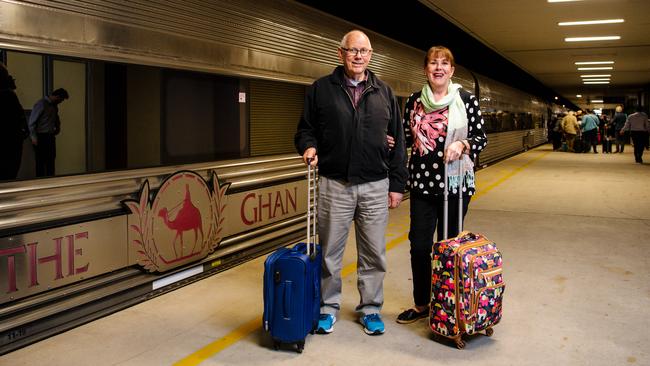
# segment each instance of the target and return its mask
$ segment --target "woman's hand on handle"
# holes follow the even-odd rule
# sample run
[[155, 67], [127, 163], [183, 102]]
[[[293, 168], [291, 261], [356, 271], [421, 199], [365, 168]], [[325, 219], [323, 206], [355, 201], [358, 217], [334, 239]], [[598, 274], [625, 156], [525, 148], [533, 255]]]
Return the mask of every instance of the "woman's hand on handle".
[[465, 145], [460, 141], [455, 141], [446, 148], [444, 155], [444, 159], [445, 163], [448, 163], [452, 161], [460, 159], [464, 151], [465, 147]]

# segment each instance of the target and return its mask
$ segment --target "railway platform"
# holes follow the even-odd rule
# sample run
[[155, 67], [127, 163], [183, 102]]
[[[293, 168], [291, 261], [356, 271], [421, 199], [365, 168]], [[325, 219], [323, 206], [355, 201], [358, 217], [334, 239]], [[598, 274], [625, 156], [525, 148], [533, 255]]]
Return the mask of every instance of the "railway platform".
[[363, 332], [354, 310], [357, 301], [354, 235], [350, 236], [344, 261], [343, 301], [339, 319], [331, 335], [309, 335], [302, 355], [290, 350], [273, 351], [271, 340], [261, 327], [263, 256], [234, 268], [2, 356], [1, 365], [302, 365], [650, 365], [650, 341], [647, 335], [650, 328], [650, 261], [647, 254], [650, 247], [650, 164], [635, 164], [630, 148], [623, 154], [578, 154], [553, 152], [548, 144], [536, 148], [482, 169], [477, 174], [477, 195], [473, 198], [465, 223], [466, 229], [482, 233], [497, 243], [503, 255], [506, 286], [503, 318], [491, 337], [480, 335], [471, 337], [464, 350], [457, 350], [453, 343], [435, 342], [425, 320], [406, 325], [396, 324], [395, 317], [412, 304], [408, 233], [409, 223], [409, 200], [391, 212], [387, 236], [388, 271], [385, 281], [385, 302], [382, 313], [386, 326], [385, 335], [370, 337]]

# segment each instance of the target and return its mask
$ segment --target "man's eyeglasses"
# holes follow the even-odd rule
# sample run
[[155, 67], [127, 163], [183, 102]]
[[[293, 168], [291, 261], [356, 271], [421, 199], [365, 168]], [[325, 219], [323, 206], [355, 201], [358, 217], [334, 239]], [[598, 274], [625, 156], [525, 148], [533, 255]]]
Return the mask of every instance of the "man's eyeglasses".
[[341, 50], [345, 51], [346, 53], [351, 54], [355, 56], [359, 55], [364, 56], [364, 57], [369, 55], [372, 51], [372, 49], [360, 48], [362, 49], [354, 48], [347, 48], [341, 47]]

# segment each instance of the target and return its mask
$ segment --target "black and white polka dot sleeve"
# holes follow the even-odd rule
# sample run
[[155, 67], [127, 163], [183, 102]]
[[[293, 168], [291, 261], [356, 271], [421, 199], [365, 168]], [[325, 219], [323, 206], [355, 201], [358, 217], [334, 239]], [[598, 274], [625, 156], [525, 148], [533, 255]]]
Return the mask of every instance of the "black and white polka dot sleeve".
[[416, 98], [415, 94], [411, 94], [408, 98], [405, 105], [404, 110], [402, 122], [403, 127], [404, 131], [405, 141], [405, 146], [410, 147], [413, 142], [413, 137], [411, 132], [410, 123], [410, 114], [412, 109], [413, 109]]
[[480, 107], [477, 99], [474, 95], [470, 95], [468, 102], [465, 103], [468, 121], [468, 141], [470, 148], [469, 154], [472, 159], [476, 159], [479, 154], [487, 145], [487, 137], [484, 131], [484, 121], [481, 115]]

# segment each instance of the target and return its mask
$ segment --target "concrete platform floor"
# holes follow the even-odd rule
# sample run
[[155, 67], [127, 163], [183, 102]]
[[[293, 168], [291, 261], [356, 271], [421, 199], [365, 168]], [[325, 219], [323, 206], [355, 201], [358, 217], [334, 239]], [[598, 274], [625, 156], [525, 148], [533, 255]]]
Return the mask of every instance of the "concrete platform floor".
[[403, 326], [394, 322], [397, 314], [412, 304], [408, 238], [408, 200], [391, 213], [388, 235], [389, 250], [383, 314], [387, 330], [385, 335], [371, 337], [364, 334], [353, 310], [357, 300], [353, 235], [346, 251], [342, 310], [333, 334], [308, 336], [304, 353], [271, 350], [271, 341], [261, 328], [263, 257], [233, 269], [0, 357], [1, 365], [303, 365], [650, 365], [650, 165], [635, 164], [630, 148], [625, 154], [577, 154], [554, 152], [546, 145], [478, 171], [479, 192], [472, 202], [466, 224], [467, 229], [483, 233], [498, 244], [504, 256], [506, 288], [503, 319], [491, 337], [477, 336], [470, 340], [464, 350], [457, 350], [453, 345], [433, 341], [425, 321]]

